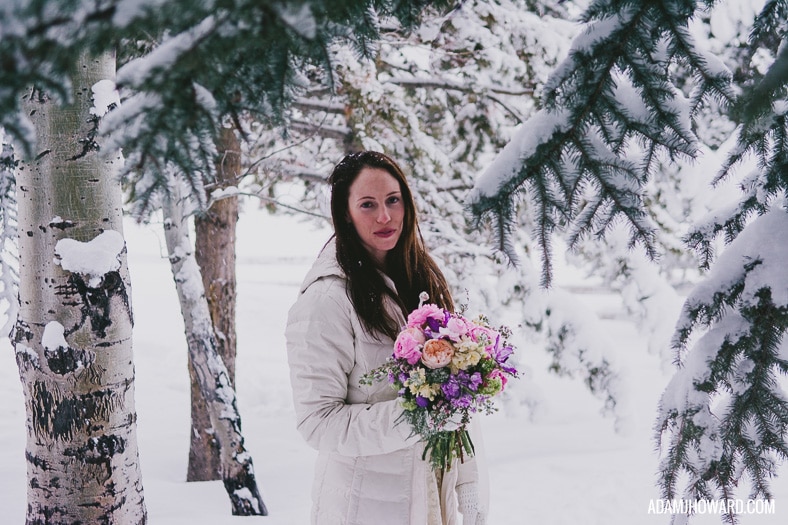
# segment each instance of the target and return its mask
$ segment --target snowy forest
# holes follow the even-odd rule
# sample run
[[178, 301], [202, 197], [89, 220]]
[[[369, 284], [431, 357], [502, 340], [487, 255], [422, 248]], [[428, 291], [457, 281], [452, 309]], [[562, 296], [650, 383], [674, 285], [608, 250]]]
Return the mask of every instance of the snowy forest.
[[[242, 519], [281, 524], [307, 522], [313, 454], [295, 433], [284, 354], [284, 318], [304, 274], [331, 232], [327, 176], [345, 153], [379, 150], [402, 162], [417, 202], [422, 235], [462, 307], [510, 326], [520, 375], [485, 428], [492, 496], [489, 523], [772, 523], [785, 523], [788, 506], [788, 263], [788, 0], [343, 0], [221, 1], [209, 0], [0, 0], [0, 364], [3, 404], [0, 414], [0, 506], [17, 523], [233, 523]], [[665, 512], [665, 502], [740, 502], [710, 513], [696, 506]]]

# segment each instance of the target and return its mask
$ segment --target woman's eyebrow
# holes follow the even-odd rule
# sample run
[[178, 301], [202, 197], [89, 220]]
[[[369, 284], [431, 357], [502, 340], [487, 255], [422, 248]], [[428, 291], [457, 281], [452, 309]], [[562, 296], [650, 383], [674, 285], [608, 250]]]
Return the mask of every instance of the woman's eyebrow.
[[[366, 199], [370, 199], [374, 200], [376, 198], [373, 196], [361, 196], [357, 198], [357, 202]], [[385, 197], [389, 197], [389, 196], [401, 194], [401, 190], [397, 190], [387, 193]]]

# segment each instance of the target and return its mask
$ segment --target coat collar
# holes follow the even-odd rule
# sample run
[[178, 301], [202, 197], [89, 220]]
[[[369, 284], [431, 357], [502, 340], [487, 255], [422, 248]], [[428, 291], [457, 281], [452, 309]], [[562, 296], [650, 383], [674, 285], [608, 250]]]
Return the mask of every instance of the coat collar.
[[[346, 275], [338, 263], [336, 253], [336, 239], [332, 237], [322, 249], [312, 267], [304, 278], [300, 288], [300, 293], [302, 293], [313, 284], [318, 281], [325, 278], [336, 278], [346, 280]], [[389, 276], [382, 272], [380, 272], [387, 286], [396, 293], [396, 286]]]

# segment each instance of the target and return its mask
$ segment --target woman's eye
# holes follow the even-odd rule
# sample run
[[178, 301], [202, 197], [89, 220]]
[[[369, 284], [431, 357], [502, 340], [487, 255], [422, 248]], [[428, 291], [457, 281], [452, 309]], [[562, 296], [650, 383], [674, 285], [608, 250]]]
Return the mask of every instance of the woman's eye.
[[360, 207], [363, 209], [368, 209], [373, 207], [373, 203], [371, 201], [368, 201], [361, 203]]
[[388, 199], [388, 203], [391, 204], [395, 204], [400, 202], [400, 197], [396, 196], [393, 196]]

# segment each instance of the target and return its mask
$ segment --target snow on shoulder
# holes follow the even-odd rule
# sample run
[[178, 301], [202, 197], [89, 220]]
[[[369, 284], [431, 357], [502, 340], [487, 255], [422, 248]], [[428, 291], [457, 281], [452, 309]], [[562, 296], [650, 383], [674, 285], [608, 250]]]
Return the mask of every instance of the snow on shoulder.
[[56, 262], [66, 271], [80, 274], [88, 278], [88, 286], [95, 288], [99, 286], [104, 275], [120, 268], [120, 257], [125, 245], [124, 238], [120, 232], [113, 230], [106, 230], [90, 241], [84, 242], [73, 239], [60, 239], [55, 246]]

